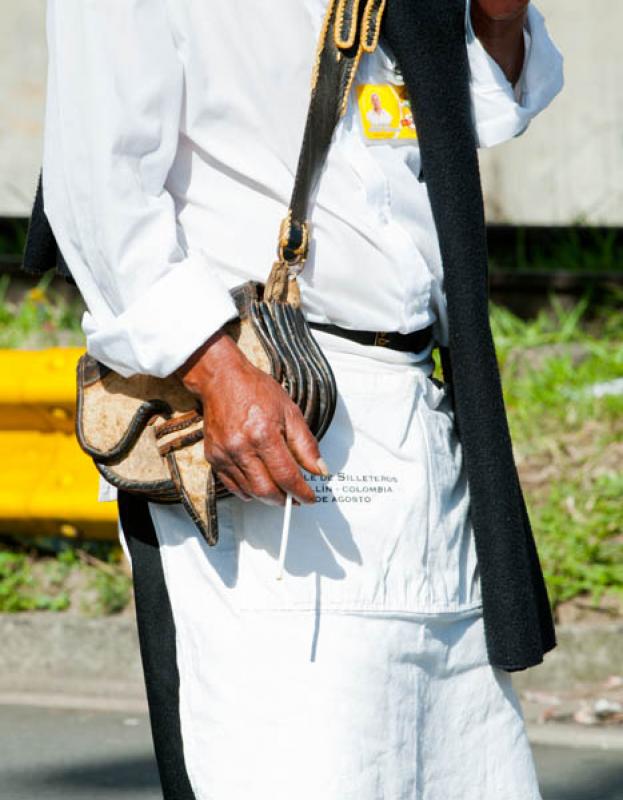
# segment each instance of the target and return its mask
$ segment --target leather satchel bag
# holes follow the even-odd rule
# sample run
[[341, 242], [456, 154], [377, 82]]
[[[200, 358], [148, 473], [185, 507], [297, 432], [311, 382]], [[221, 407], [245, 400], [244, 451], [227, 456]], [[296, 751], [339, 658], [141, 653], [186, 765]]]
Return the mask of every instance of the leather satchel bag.
[[[232, 290], [239, 316], [224, 328], [251, 362], [278, 381], [301, 410], [313, 434], [320, 440], [331, 423], [336, 403], [336, 388], [332, 371], [302, 314], [297, 276], [304, 266], [309, 244], [309, 225], [307, 221], [311, 195], [327, 154], [336, 125], [346, 109], [349, 93], [362, 53], [373, 52], [378, 43], [385, 0], [330, 0], [319, 40], [312, 78], [311, 97], [290, 207], [280, 230], [277, 259], [265, 284], [250, 281]], [[203, 415], [200, 403], [175, 376], [160, 378], [138, 374], [125, 379], [87, 354], [78, 361], [76, 434], [81, 448], [92, 457], [103, 478], [119, 489], [144, 495], [149, 500], [162, 503], [181, 502], [209, 544], [218, 542], [217, 500], [228, 495], [205, 458], [203, 446]]]

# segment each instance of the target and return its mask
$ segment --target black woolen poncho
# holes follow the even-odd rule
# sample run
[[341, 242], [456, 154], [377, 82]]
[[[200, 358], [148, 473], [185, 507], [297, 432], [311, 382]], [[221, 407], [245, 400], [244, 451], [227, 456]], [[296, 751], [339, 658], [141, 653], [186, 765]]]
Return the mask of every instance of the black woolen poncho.
[[465, 0], [388, 0], [383, 33], [397, 60], [415, 110], [423, 170], [441, 247], [449, 325], [449, 359], [457, 427], [462, 446], [471, 498], [471, 508], [482, 587], [484, 620], [490, 664], [512, 672], [537, 664], [556, 643], [550, 606], [514, 461], [488, 313], [488, 268], [484, 212], [469, 89], [469, 72], [465, 38]]

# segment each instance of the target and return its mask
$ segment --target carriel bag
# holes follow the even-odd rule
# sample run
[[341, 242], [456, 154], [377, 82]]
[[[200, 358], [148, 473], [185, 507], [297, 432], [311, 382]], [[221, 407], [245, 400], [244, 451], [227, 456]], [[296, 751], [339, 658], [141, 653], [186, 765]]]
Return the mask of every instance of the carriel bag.
[[[265, 284], [250, 281], [232, 290], [239, 316], [224, 327], [251, 362], [280, 382], [290, 397], [300, 408], [312, 432], [320, 440], [331, 423], [336, 403], [336, 388], [332, 371], [302, 314], [297, 276], [305, 264], [309, 243], [308, 213], [310, 198], [330, 146], [335, 127], [346, 108], [349, 93], [362, 53], [373, 52], [378, 43], [385, 0], [329, 0], [313, 68], [311, 97], [289, 212], [280, 229], [277, 259]], [[158, 378], [146, 375], [121, 376], [86, 354], [78, 361], [76, 435], [83, 450], [92, 457], [103, 478], [121, 490], [141, 494], [153, 502], [182, 502], [209, 545], [218, 542], [217, 501], [229, 493], [216, 479], [203, 451], [203, 413], [197, 398], [188, 391], [177, 377]]]

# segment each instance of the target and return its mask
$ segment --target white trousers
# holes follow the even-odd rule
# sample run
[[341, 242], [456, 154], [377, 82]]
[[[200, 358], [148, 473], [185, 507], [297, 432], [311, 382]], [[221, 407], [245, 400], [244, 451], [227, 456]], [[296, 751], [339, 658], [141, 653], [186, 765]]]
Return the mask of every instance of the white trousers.
[[185, 766], [196, 800], [504, 800], [539, 800], [540, 796], [521, 711], [509, 674], [490, 667], [486, 655], [478, 569], [469, 514], [469, 496], [449, 395], [431, 379], [432, 361], [428, 352], [416, 355], [357, 345], [323, 333], [317, 336], [333, 367], [340, 393], [336, 417], [320, 447], [332, 473], [330, 479], [313, 479], [317, 504], [294, 509], [284, 581], [275, 580], [283, 509], [231, 499], [219, 503], [220, 541], [208, 548], [181, 507], [150, 505], [174, 622], [179, 683], [179, 710]]

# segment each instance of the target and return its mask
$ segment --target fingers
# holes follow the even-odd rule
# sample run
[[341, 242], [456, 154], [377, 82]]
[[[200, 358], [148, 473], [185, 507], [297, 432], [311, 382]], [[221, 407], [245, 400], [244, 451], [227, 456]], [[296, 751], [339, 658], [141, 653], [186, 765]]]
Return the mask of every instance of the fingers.
[[300, 410], [296, 406], [286, 409], [285, 415], [285, 436], [286, 442], [295, 459], [303, 468], [312, 473], [325, 476], [329, 476], [329, 471], [324, 461], [321, 457], [317, 441], [309, 429]]
[[206, 460], [212, 467], [215, 474], [229, 492], [246, 502], [250, 501], [252, 496], [250, 486], [244, 473], [237, 465], [234, 459], [229, 456], [225, 448], [218, 446], [204, 429], [204, 453]]
[[231, 477], [227, 472], [214, 470], [216, 475], [226, 489], [241, 500], [245, 502], [250, 502], [252, 497], [243, 491], [238, 482]]
[[219, 462], [215, 469], [216, 473], [228, 490], [247, 502], [254, 497], [270, 505], [282, 505], [286, 497], [269, 476], [265, 467], [259, 459], [250, 455], [237, 454], [237, 463], [232, 460]]
[[315, 503], [315, 494], [313, 490], [304, 479], [296, 461], [283, 438], [274, 442], [269, 443], [258, 453], [271, 477], [284, 494], [291, 494], [293, 498], [301, 503]]
[[245, 500], [254, 497], [270, 505], [284, 505], [287, 494], [291, 494], [297, 503], [312, 503], [316, 500], [314, 492], [304, 479], [297, 463], [289, 449], [282, 434], [277, 428], [274, 434], [253, 446], [247, 442], [229, 450], [207, 446], [206, 457], [225, 487], [241, 499]]
[[240, 468], [243, 471], [249, 487], [250, 493], [255, 497], [270, 505], [284, 505], [286, 498], [286, 494], [277, 484], [272, 476], [266, 466], [258, 456], [253, 454], [244, 456], [239, 463]]
[[[247, 501], [253, 497], [271, 505], [284, 505], [288, 488], [283, 489], [278, 485], [261, 459], [250, 447], [243, 448], [239, 447], [235, 453], [228, 454], [224, 451], [206, 451], [206, 457], [225, 487], [239, 498]], [[287, 457], [292, 461], [295, 473], [303, 485], [303, 492], [307, 487], [284, 443], [283, 449]]]

